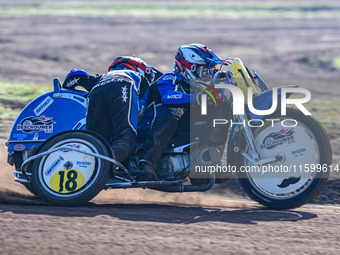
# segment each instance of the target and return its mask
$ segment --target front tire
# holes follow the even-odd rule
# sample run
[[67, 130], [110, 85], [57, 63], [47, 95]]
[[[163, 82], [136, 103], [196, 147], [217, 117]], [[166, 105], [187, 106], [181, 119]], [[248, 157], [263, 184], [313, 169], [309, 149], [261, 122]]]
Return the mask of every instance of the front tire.
[[[87, 202], [97, 195], [104, 187], [109, 177], [111, 169], [111, 163], [93, 156], [70, 150], [60, 150], [37, 159], [33, 162], [32, 177], [32, 185], [35, 192], [39, 197], [51, 204], [66, 206], [71, 206], [83, 204]], [[69, 147], [109, 157], [110, 155], [103, 142], [88, 132], [72, 131], [57, 136], [43, 145], [39, 152], [40, 153], [60, 147]]]
[[[321, 190], [326, 182], [330, 172], [329, 168], [332, 162], [332, 153], [329, 139], [324, 129], [319, 122], [312, 118], [295, 109], [287, 109], [287, 116], [274, 115], [267, 119], [277, 119], [277, 121], [266, 124], [253, 130], [254, 139], [261, 159], [262, 158], [278, 155], [282, 157], [281, 161], [268, 164], [259, 168], [259, 173], [250, 171], [251, 168], [256, 169], [244, 158], [238, 153], [238, 170], [241, 166], [249, 171], [239, 173], [239, 181], [245, 192], [254, 200], [267, 207], [274, 209], [291, 209], [302, 205], [313, 199]], [[280, 172], [263, 172], [264, 169], [272, 171], [276, 168]], [[243, 146], [244, 150], [249, 153], [249, 146]], [[282, 122], [286, 125], [290, 123], [291, 127], [283, 127]], [[297, 125], [292, 127], [296, 123]]]

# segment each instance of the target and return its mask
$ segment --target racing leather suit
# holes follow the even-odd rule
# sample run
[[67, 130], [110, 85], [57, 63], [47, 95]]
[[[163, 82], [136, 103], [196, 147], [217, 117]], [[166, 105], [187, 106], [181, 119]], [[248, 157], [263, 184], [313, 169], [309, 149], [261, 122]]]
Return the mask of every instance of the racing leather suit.
[[148, 163], [155, 169], [156, 169], [162, 153], [175, 133], [175, 132], [180, 130], [185, 132], [189, 142], [189, 123], [190, 119], [189, 114], [190, 102], [197, 99], [197, 94], [190, 94], [190, 92], [185, 90], [181, 83], [173, 73], [166, 73], [157, 82], [150, 86], [147, 92], [140, 102], [142, 108], [146, 108], [144, 115], [138, 126], [138, 140], [145, 140], [145, 145], [143, 149], [143, 155], [140, 161]]
[[114, 70], [101, 76], [99, 80], [92, 89], [88, 97], [88, 103], [86, 119], [86, 128], [103, 136], [111, 145], [115, 159], [120, 162], [125, 160], [132, 155], [135, 149], [137, 133], [139, 106], [139, 97], [144, 95], [149, 85], [145, 78], [139, 73], [128, 70]]

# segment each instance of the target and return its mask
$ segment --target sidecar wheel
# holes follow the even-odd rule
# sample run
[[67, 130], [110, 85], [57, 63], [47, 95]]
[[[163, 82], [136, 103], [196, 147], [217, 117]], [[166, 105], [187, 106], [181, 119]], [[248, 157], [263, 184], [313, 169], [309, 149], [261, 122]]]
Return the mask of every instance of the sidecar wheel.
[[[304, 115], [301, 111], [294, 109], [287, 109], [287, 116], [273, 115], [269, 119], [276, 120], [253, 130], [254, 138], [260, 158], [264, 158], [279, 155], [280, 161], [262, 165], [256, 168], [240, 155], [238, 155], [238, 169], [243, 169], [238, 175], [239, 181], [244, 190], [252, 199], [269, 208], [276, 209], [291, 209], [302, 205], [313, 199], [321, 190], [325, 184], [330, 173], [330, 166], [332, 163], [332, 153], [329, 139], [321, 124], [311, 117]], [[284, 119], [286, 125], [290, 124], [292, 126], [286, 127], [281, 126]], [[244, 145], [244, 151], [249, 152], [249, 148]]]
[[[97, 195], [104, 187], [109, 177], [112, 166], [110, 162], [79, 152], [65, 149], [57, 151], [44, 156], [34, 161], [32, 171], [32, 185], [35, 192], [38, 196], [49, 203], [64, 206], [70, 206], [79, 205], [87, 202]], [[46, 143], [39, 151], [40, 153], [60, 147], [67, 147], [74, 148], [88, 152], [110, 157], [110, 154], [101, 140], [88, 132], [78, 131], [72, 131], [58, 136]]]

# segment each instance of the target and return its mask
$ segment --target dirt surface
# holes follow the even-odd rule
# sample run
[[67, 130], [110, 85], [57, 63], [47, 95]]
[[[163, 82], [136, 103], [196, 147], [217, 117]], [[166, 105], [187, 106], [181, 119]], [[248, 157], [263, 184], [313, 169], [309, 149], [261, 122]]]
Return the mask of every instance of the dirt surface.
[[[207, 193], [169, 194], [148, 190], [110, 190], [102, 192], [86, 206], [74, 208], [62, 208], [47, 206], [33, 196], [20, 184], [14, 181], [13, 168], [6, 163], [7, 154], [5, 145], [13, 120], [0, 120], [0, 221], [0, 254], [223, 254], [314, 254], [340, 254], [340, 198], [340, 183], [337, 174], [332, 174], [322, 193], [309, 204], [294, 210], [282, 211], [267, 210], [247, 198], [234, 180]], [[172, 70], [173, 56], [180, 45], [195, 42], [206, 44], [220, 56], [237, 56], [272, 82], [273, 86], [287, 83], [299, 85], [312, 91], [312, 98], [324, 100], [336, 100], [340, 95], [340, 72], [325, 61], [319, 65], [311, 64], [309, 60], [322, 55], [329, 57], [340, 56], [340, 20], [259, 19], [229, 20], [197, 19], [179, 19], [72, 17], [22, 17], [22, 18], [0, 18], [0, 79], [4, 81], [37, 83], [51, 86], [53, 77], [58, 76], [63, 80], [69, 70], [75, 67], [84, 69], [91, 73], [104, 73], [115, 56], [136, 54], [164, 72]], [[340, 164], [340, 135], [339, 126], [335, 125], [327, 128], [333, 148], [333, 164]], [[6, 99], [0, 102], [6, 105]]]
[[0, 184], [0, 254], [161, 254], [273, 254], [273, 250], [277, 254], [339, 254], [340, 205], [309, 204], [293, 210], [274, 211], [266, 209], [232, 192], [215, 193], [169, 194], [148, 190], [113, 190], [103, 191], [87, 205], [79, 207], [58, 207], [48, 206], [28, 193], [22, 185], [14, 182], [10, 167], [1, 165]]

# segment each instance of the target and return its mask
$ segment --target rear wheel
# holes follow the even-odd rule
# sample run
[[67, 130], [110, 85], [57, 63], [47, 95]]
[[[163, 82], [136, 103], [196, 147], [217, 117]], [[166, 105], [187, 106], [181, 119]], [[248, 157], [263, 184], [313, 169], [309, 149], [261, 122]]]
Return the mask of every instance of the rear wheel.
[[[277, 209], [288, 209], [300, 206], [308, 202], [316, 196], [321, 190], [325, 184], [329, 175], [329, 167], [332, 162], [332, 154], [329, 139], [324, 129], [317, 121], [295, 109], [287, 109], [287, 116], [271, 116], [275, 121], [267, 123], [253, 131], [255, 142], [261, 159], [273, 156], [279, 156], [280, 161], [257, 167], [252, 166], [246, 159], [239, 155], [239, 169], [243, 167], [244, 172], [239, 174], [239, 180], [241, 185], [250, 197], [260, 203], [270, 208]], [[246, 145], [244, 151], [249, 153], [249, 149]]]
[[[72, 206], [82, 204], [87, 202], [97, 195], [104, 187], [108, 179], [111, 168], [111, 163], [93, 156], [71, 150], [66, 149], [57, 151], [42, 157], [34, 161], [32, 171], [32, 182], [33, 188], [37, 195], [46, 201], [53, 204], [67, 206]], [[91, 153], [99, 154], [104, 156], [111, 157], [102, 141], [89, 133], [73, 131], [58, 136], [46, 143], [39, 151], [40, 153], [60, 147], [67, 147], [74, 148]]]

